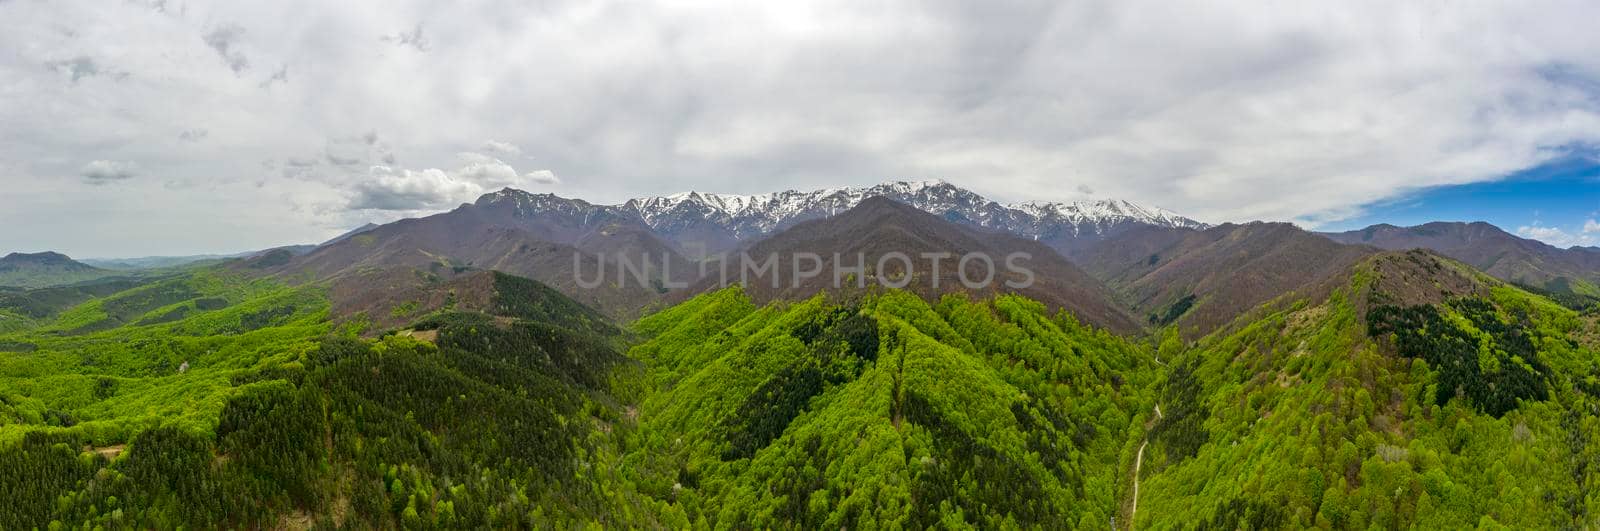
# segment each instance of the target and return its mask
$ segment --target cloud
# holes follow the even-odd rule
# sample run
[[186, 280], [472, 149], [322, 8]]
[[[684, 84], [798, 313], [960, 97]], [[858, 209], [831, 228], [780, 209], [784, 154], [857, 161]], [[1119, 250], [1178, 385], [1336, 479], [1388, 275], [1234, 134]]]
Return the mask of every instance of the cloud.
[[1591, 226], [1597, 231], [1600, 231], [1600, 224], [1595, 224], [1593, 220], [1584, 227], [1584, 234], [1578, 235], [1570, 234], [1559, 228], [1534, 225], [1517, 227], [1516, 233], [1521, 237], [1538, 240], [1559, 248], [1569, 248], [1575, 246], [1589, 246], [1596, 245], [1597, 241], [1596, 237], [1589, 235]]
[[371, 179], [357, 185], [348, 207], [355, 210], [413, 210], [447, 207], [483, 190], [473, 183], [462, 181], [442, 170], [436, 169], [414, 170], [398, 169], [383, 166], [373, 166], [370, 173]]
[[493, 140], [492, 139], [485, 142], [481, 149], [486, 152], [504, 156], [515, 157], [521, 156], [523, 152], [521, 148], [512, 143]]
[[402, 31], [392, 35], [385, 35], [381, 40], [388, 42], [393, 42], [402, 46], [409, 46], [420, 52], [427, 52], [430, 44], [428, 40], [423, 33], [423, 25], [419, 21], [410, 32]]
[[349, 167], [362, 167], [376, 163], [387, 165], [394, 164], [394, 158], [387, 143], [383, 141], [374, 130], [358, 135], [328, 138], [324, 147], [321, 159], [331, 165]]
[[202, 128], [192, 128], [181, 131], [178, 136], [180, 140], [187, 142], [197, 142], [203, 140], [209, 135], [209, 130]]
[[[48, 187], [90, 160], [137, 160], [148, 178], [123, 181], [139, 195], [103, 188], [80, 226], [64, 224], [22, 234], [0, 231], [0, 247], [96, 248], [130, 246], [95, 229], [110, 224], [141, 227], [178, 246], [240, 246], [239, 235], [317, 242], [323, 226], [343, 227], [350, 193], [372, 166], [455, 169], [463, 146], [519, 167], [530, 153], [565, 182], [562, 193], [602, 203], [685, 190], [743, 193], [870, 184], [889, 178], [941, 177], [1000, 201], [1078, 199], [1083, 192], [1162, 206], [1205, 221], [1297, 220], [1311, 226], [1361, 214], [1364, 206], [1439, 186], [1488, 181], [1565, 155], [1567, 146], [1600, 146], [1600, 38], [1589, 21], [1600, 20], [1600, 2], [1569, 0], [1493, 3], [1335, 2], [1309, 9], [1243, 0], [1218, 0], [1179, 9], [1158, 0], [1023, 1], [994, 3], [823, 0], [811, 3], [577, 1], [464, 3], [443, 11], [423, 0], [234, 2], [187, 0], [158, 13], [146, 2], [5, 2], [0, 22], [0, 162], [0, 187], [7, 191], [0, 225], [58, 214], [60, 193]], [[356, 141], [328, 148], [329, 134], [381, 131], [383, 149]], [[201, 142], [174, 142], [173, 135], [199, 123], [218, 134]], [[259, 84], [284, 64], [294, 71], [292, 83]], [[211, 225], [220, 216], [237, 225], [175, 233], [162, 227]], [[516, 143], [523, 156], [484, 147], [490, 137]], [[158, 188], [164, 180], [189, 180], [197, 185], [169, 193]], [[111, 70], [131, 72], [126, 83], [105, 83]]]
[[239, 74], [249, 66], [248, 58], [236, 48], [237, 43], [245, 33], [245, 29], [237, 24], [219, 26], [203, 36], [203, 41], [218, 54], [235, 74]]
[[466, 152], [457, 154], [463, 165], [451, 171], [434, 168], [415, 170], [379, 165], [370, 168], [367, 178], [359, 182], [353, 187], [348, 206], [352, 210], [414, 211], [444, 208], [471, 201], [485, 193], [507, 187], [523, 189], [560, 184], [560, 179], [550, 170], [540, 170], [520, 173], [508, 163], [488, 155]]
[[1592, 218], [1586, 221], [1582, 230], [1583, 234], [1593, 234], [1600, 233], [1600, 222]]
[[498, 159], [491, 157], [474, 153], [462, 153], [461, 157], [465, 164], [454, 173], [464, 179], [481, 184], [486, 187], [493, 188], [507, 186], [517, 182], [519, 175], [516, 170], [508, 164]]
[[97, 186], [130, 179], [137, 175], [137, 165], [131, 162], [107, 160], [94, 160], [83, 167], [80, 174], [85, 183]]
[[284, 64], [268, 78], [260, 83], [260, 88], [267, 88], [276, 83], [288, 84], [288, 65]]
[[85, 78], [106, 75], [118, 80], [125, 79], [129, 73], [105, 69], [95, 60], [88, 56], [79, 56], [69, 59], [47, 62], [46, 66], [70, 76], [71, 81], [75, 84]]
[[556, 174], [549, 170], [538, 170], [531, 172], [522, 175], [523, 182], [546, 185], [556, 185], [562, 182]]

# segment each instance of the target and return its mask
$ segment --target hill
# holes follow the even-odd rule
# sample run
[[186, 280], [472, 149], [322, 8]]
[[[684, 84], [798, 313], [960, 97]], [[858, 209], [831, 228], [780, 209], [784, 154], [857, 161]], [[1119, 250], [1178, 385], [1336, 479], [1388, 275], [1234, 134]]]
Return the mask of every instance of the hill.
[[[1141, 325], [1120, 308], [1100, 283], [1042, 244], [1003, 233], [988, 232], [954, 223], [905, 204], [882, 197], [866, 199], [855, 207], [832, 217], [802, 223], [743, 249], [737, 257], [709, 267], [707, 276], [685, 293], [698, 293], [741, 280], [750, 296], [760, 304], [775, 300], [801, 300], [821, 292], [846, 292], [881, 286], [903, 287], [934, 301], [946, 293], [965, 293], [978, 299], [1012, 291], [1045, 303], [1050, 309], [1065, 309], [1087, 323], [1123, 333], [1140, 331]], [[771, 258], [776, 265], [769, 273], [760, 272], [760, 265]], [[969, 260], [964, 278], [961, 258], [970, 254], [985, 258]], [[943, 254], [938, 266], [928, 254]]]
[[869, 528], [875, 525], [962, 528], [1104, 526], [1116, 512], [1116, 501], [1127, 487], [1120, 472], [1135, 456], [1128, 436], [1149, 412], [1149, 355], [1138, 347], [1046, 310], [1045, 305], [1012, 295], [979, 302], [948, 296], [933, 305], [905, 291], [889, 291], [840, 306], [823, 298], [757, 307], [736, 287], [710, 293], [640, 321], [635, 327], [650, 338], [629, 353], [648, 367], [656, 392], [640, 405], [640, 446], [628, 455], [641, 493], [674, 503], [697, 528]]
[[[421, 279], [422, 284], [448, 281], [458, 275], [477, 270], [492, 270], [536, 279], [589, 306], [617, 316], [633, 316], [660, 299], [670, 281], [684, 282], [693, 267], [670, 247], [653, 236], [638, 220], [606, 218], [588, 206], [553, 201], [548, 197], [510, 191], [490, 195], [446, 213], [379, 226], [331, 242], [301, 256], [283, 252], [269, 253], [238, 263], [235, 268], [288, 278], [352, 285], [337, 292], [367, 297], [366, 293], [399, 278], [412, 287], [421, 287], [411, 279]], [[581, 287], [576, 275], [600, 270], [602, 260], [613, 264], [620, 260], [643, 265], [646, 283], [608, 284], [589, 289]]]
[[1600, 366], [1595, 363], [1600, 327], [1593, 316], [1583, 316], [1428, 251], [1368, 256], [1338, 276], [1338, 286], [1325, 296], [1246, 317], [1186, 350], [1170, 340], [1160, 355], [1170, 365], [1158, 398], [1164, 413], [1149, 430], [1134, 527], [1291, 528], [1437, 528], [1500, 527], [1581, 528], [1594, 524], [1600, 505], [1593, 497], [1600, 460], [1590, 441], [1600, 434], [1600, 417], [1595, 416]]
[[[0, 496], [0, 527], [363, 527], [861, 528], [879, 526], [975, 528], [1131, 527], [1140, 528], [1344, 528], [1585, 527], [1600, 513], [1600, 444], [1600, 314], [1581, 314], [1428, 251], [1369, 253], [1319, 281], [1326, 290], [1272, 299], [1191, 343], [1166, 328], [1156, 342], [1131, 341], [1020, 295], [926, 297], [912, 291], [888, 289], [758, 303], [740, 287], [711, 291], [622, 327], [538, 281], [492, 272], [465, 272], [418, 293], [395, 290], [390, 302], [454, 292], [456, 301], [395, 318], [334, 321], [332, 286], [287, 283], [222, 266], [103, 292], [61, 292], [21, 330], [0, 331]], [[884, 228], [906, 220], [893, 203], [864, 210]], [[937, 225], [931, 233], [900, 226], [890, 235], [962, 238]]]
[[53, 252], [42, 252], [38, 253], [12, 253], [0, 258], [0, 286], [8, 286], [26, 288], [37, 288], [70, 284], [110, 276], [113, 272], [97, 268], [74, 260], [64, 255]]
[[432, 279], [409, 272], [387, 269], [343, 278], [333, 283], [328, 291], [331, 302], [331, 315], [336, 323], [350, 323], [365, 326], [365, 335], [374, 335], [396, 329], [444, 313], [468, 312], [537, 320], [580, 331], [613, 331], [608, 318], [594, 310], [566, 297], [550, 287], [532, 280], [496, 271], [475, 271], [462, 274], [448, 281]]
[[1390, 250], [1429, 249], [1464, 262], [1499, 279], [1547, 292], [1576, 307], [1600, 302], [1600, 252], [1585, 248], [1560, 249], [1538, 241], [1515, 236], [1487, 223], [1435, 222], [1411, 227], [1404, 227], [1382, 224], [1355, 231], [1325, 234], [1330, 238], [1341, 242], [1368, 245]]
[[1327, 293], [1327, 281], [1378, 249], [1363, 246], [1339, 244], [1286, 223], [1255, 223], [1240, 225], [1227, 224], [1202, 230], [1172, 229], [1149, 227], [1134, 229], [1101, 242], [1079, 253], [1075, 261], [1091, 274], [1107, 283], [1133, 310], [1154, 325], [1176, 325], [1187, 339], [1199, 338], [1270, 301], [1282, 297], [1315, 299]]
[[0, 527], [10, 529], [81, 523], [148, 528], [306, 528], [314, 525], [364, 527], [524, 527], [592, 522], [620, 524], [627, 501], [614, 472], [614, 443], [605, 429], [625, 418], [621, 400], [643, 373], [618, 351], [621, 332], [592, 311], [532, 281], [485, 273], [495, 286], [488, 312], [440, 312], [427, 316], [413, 328], [370, 341], [353, 339], [354, 328], [335, 329], [327, 320], [329, 303], [320, 287], [291, 287], [224, 269], [212, 269], [104, 295], [60, 313], [33, 330], [0, 336], [0, 478]]

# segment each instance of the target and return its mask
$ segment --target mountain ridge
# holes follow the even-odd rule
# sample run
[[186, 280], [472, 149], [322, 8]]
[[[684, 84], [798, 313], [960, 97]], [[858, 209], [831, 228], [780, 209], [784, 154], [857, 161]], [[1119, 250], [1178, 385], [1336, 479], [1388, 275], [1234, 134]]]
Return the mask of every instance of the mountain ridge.
[[1501, 280], [1573, 298], [1569, 303], [1600, 300], [1600, 252], [1582, 247], [1559, 248], [1540, 241], [1517, 236], [1487, 222], [1433, 222], [1407, 227], [1379, 224], [1356, 230], [1336, 233], [1320, 233], [1334, 241], [1369, 245], [1387, 250], [1429, 249], [1463, 262]]
[[1098, 243], [1083, 252], [1079, 263], [1084, 269], [1124, 297], [1124, 302], [1135, 312], [1147, 314], [1153, 325], [1177, 324], [1186, 338], [1197, 338], [1211, 332], [1264, 303], [1287, 294], [1309, 295], [1322, 290], [1323, 281], [1369, 255], [1379, 252], [1377, 248], [1335, 242], [1286, 223], [1253, 222], [1244, 224], [1223, 224], [1201, 231], [1147, 227], [1127, 232], [1123, 236]]
[[[882, 284], [906, 283], [905, 289], [935, 301], [946, 294], [965, 294], [981, 298], [1010, 292], [1019, 293], [1044, 303], [1051, 309], [1067, 309], [1087, 323], [1123, 333], [1137, 332], [1142, 326], [1119, 306], [1101, 283], [1041, 243], [1012, 235], [988, 232], [950, 221], [886, 197], [867, 198], [855, 207], [831, 217], [806, 221], [758, 242], [743, 251], [740, 256], [777, 257], [776, 272], [746, 280], [744, 290], [757, 302], [804, 299], [821, 292], [852, 292], [864, 284], [870, 289]], [[720, 287], [720, 274], [711, 274], [683, 292], [687, 294], [710, 292]], [[819, 275], [801, 279], [802, 255], [817, 256]], [[988, 259], [975, 261], [965, 276], [958, 259], [971, 253]], [[844, 271], [860, 266], [858, 283], [837, 280]], [[940, 268], [926, 258], [927, 252], [947, 255]], [[744, 278], [743, 264], [734, 266], [728, 281]], [[1015, 264], [1029, 271], [1012, 270], [1011, 256], [1023, 257]], [[907, 262], [887, 259], [892, 253], [907, 257]]]
[[703, 251], [704, 255], [725, 251], [808, 220], [831, 216], [849, 209], [871, 197], [887, 197], [950, 220], [990, 230], [1007, 232], [1040, 241], [1065, 254], [1132, 226], [1151, 225], [1197, 229], [1210, 226], [1164, 209], [1143, 206], [1124, 200], [1061, 202], [1031, 201], [1004, 205], [940, 179], [916, 181], [892, 181], [866, 187], [839, 187], [805, 191], [792, 190], [754, 195], [719, 194], [690, 191], [663, 196], [634, 198], [617, 205], [603, 205], [547, 194], [534, 194], [509, 187], [480, 197], [474, 205], [513, 203], [520, 209], [552, 209], [596, 215], [635, 217], [683, 251]]

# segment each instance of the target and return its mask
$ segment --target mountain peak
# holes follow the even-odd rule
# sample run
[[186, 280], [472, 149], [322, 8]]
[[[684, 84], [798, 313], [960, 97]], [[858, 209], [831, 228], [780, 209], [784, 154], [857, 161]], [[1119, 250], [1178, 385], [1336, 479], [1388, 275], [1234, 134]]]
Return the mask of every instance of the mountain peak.
[[906, 190], [915, 191], [930, 188], [948, 187], [953, 188], [957, 187], [941, 179], [933, 178], [934, 179], [910, 180], [896, 180], [883, 182], [875, 187], [902, 189]]
[[1007, 232], [1045, 244], [1065, 252], [1127, 228], [1142, 225], [1200, 230], [1209, 226], [1167, 210], [1115, 199], [1069, 202], [1030, 201], [1005, 206], [940, 178], [913, 180], [892, 180], [865, 187], [833, 187], [808, 191], [792, 190], [754, 195], [723, 194], [692, 190], [660, 196], [635, 198], [618, 205], [594, 205], [584, 201], [508, 188], [482, 196], [476, 206], [513, 206], [519, 217], [552, 211], [581, 216], [608, 215], [636, 219], [673, 241], [703, 243], [717, 251], [754, 237], [767, 236], [804, 221], [832, 216], [853, 208], [869, 198], [884, 197], [940, 217], [989, 230]]
[[29, 263], [43, 265], [63, 265], [77, 263], [73, 259], [63, 254], [51, 251], [43, 251], [45, 252], [32, 253], [12, 252], [0, 259], [0, 262], [13, 263]]
[[77, 261], [61, 253], [47, 251], [36, 253], [27, 253], [13, 252], [0, 258], [0, 286], [31, 288], [44, 287], [94, 279], [111, 273]]

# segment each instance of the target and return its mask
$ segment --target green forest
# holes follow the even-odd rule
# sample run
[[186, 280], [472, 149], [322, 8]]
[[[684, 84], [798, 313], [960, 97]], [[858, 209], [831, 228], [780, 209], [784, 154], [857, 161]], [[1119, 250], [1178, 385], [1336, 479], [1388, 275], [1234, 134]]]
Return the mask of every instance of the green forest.
[[1166, 326], [1135, 338], [1112, 335], [1022, 296], [925, 298], [891, 289], [757, 305], [737, 286], [703, 294], [632, 322], [615, 322], [532, 280], [497, 273], [488, 313], [440, 308], [399, 329], [374, 330], [366, 319], [334, 319], [326, 288], [258, 278], [219, 267], [91, 286], [0, 292], [0, 510], [0, 529], [229, 528], [1063, 529], [1330, 529], [1595, 528], [1600, 522], [1600, 318], [1428, 254], [1373, 256], [1323, 295], [1282, 297], [1193, 342]]

